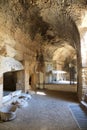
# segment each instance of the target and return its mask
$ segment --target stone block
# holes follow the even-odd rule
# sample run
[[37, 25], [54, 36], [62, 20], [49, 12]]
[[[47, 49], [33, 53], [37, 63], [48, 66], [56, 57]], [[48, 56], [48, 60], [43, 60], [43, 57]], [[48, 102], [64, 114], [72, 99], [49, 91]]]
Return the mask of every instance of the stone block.
[[12, 47], [8, 45], [6, 45], [6, 48], [7, 56], [14, 57], [15, 57], [16, 53], [16, 50]]

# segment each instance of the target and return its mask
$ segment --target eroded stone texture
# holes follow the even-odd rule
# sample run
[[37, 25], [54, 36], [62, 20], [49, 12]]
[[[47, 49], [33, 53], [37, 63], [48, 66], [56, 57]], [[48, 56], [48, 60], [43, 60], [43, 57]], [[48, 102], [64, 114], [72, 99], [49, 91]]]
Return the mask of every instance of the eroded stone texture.
[[3, 92], [3, 76], [4, 75], [0, 74], [0, 108], [2, 106], [2, 102]]
[[[5, 28], [3, 33], [5, 33], [4, 38], [2, 35], [2, 39], [5, 39], [6, 43], [11, 45], [11, 49], [8, 45], [6, 48], [7, 51], [5, 52], [4, 45], [2, 48], [4, 52], [13, 57], [15, 57], [19, 60], [23, 60], [23, 55], [24, 57], [25, 59], [29, 53], [30, 50], [28, 48], [32, 47], [31, 46], [31, 44], [34, 44], [33, 52], [35, 52], [34, 48], [35, 49], [37, 49], [37, 43], [44, 44], [44, 45], [46, 49], [50, 47], [52, 48], [47, 52], [50, 53], [51, 49], [53, 53], [54, 53], [54, 51], [57, 47], [55, 45], [62, 47], [62, 43], [63, 45], [65, 40], [67, 41], [67, 44], [71, 44], [73, 47], [73, 41], [75, 42], [77, 38], [76, 37], [76, 32], [75, 34], [76, 27], [74, 22], [73, 19], [74, 16], [70, 16], [72, 15], [71, 13], [73, 9], [77, 5], [79, 9], [78, 3], [79, 4], [78, 2], [64, 1], [55, 1], [51, 0], [47, 1], [38, 1], [40, 0], [32, 1], [20, 1], [16, 0], [18, 1], [14, 1], [8, 2], [10, 1], [1, 2], [1, 8], [2, 24], [6, 26], [2, 28]], [[8, 51], [12, 50], [13, 48], [13, 50], [12, 53]], [[14, 49], [13, 47], [14, 43], [15, 44]], [[52, 50], [53, 47], [55, 49], [53, 50]], [[35, 39], [36, 43], [34, 43]], [[48, 45], [50, 43], [51, 43], [49, 46]], [[17, 53], [15, 52], [16, 49]], [[38, 36], [36, 35], [39, 34]], [[8, 40], [10, 39], [11, 41]], [[43, 43], [48, 43], [46, 44]], [[22, 53], [23, 50], [23, 54]]]
[[[87, 2], [86, 0], [78, 0], [80, 1], [72, 0], [20, 0], [1, 0], [0, 3], [0, 55], [6, 57], [11, 57], [21, 62], [24, 68], [24, 83], [26, 87], [24, 89], [28, 89], [29, 85], [29, 75], [34, 74], [35, 72], [35, 68], [37, 65], [36, 59], [37, 51], [40, 52], [41, 49], [44, 57], [44, 60], [47, 61], [57, 60], [60, 65], [61, 63], [61, 69], [63, 69], [67, 70], [67, 66], [72, 62], [75, 66], [78, 65], [78, 76], [80, 80], [78, 80], [79, 84], [79, 86], [83, 84], [81, 82], [80, 84], [81, 78], [82, 73], [81, 75], [82, 70], [81, 68], [82, 64], [81, 59], [81, 53], [80, 48], [81, 50], [80, 42], [87, 30], [86, 20], [87, 14], [86, 16]], [[79, 88], [80, 94], [81, 92]]]

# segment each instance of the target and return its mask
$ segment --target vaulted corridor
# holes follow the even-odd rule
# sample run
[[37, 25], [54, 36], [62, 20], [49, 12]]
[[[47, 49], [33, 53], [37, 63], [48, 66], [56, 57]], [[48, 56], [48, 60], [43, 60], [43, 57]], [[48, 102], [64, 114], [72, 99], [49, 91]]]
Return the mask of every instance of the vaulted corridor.
[[[4, 117], [4, 123], [0, 123], [0, 130], [80, 130], [70, 111], [69, 106], [71, 104], [78, 104], [78, 102], [84, 105], [87, 112], [87, 0], [0, 0], [0, 121], [2, 122]], [[17, 118], [10, 122], [7, 120], [14, 118], [9, 117], [9, 112], [6, 113], [1, 111], [4, 107], [4, 105], [13, 105], [11, 101], [19, 92], [26, 95], [32, 91], [36, 92], [34, 93], [32, 94], [32, 98], [29, 102], [28, 107], [18, 109], [17, 112]], [[16, 115], [12, 110], [10, 115], [15, 117]], [[9, 92], [13, 92], [4, 97], [4, 94]], [[45, 88], [45, 94], [41, 93]], [[38, 88], [41, 92], [37, 92]]]

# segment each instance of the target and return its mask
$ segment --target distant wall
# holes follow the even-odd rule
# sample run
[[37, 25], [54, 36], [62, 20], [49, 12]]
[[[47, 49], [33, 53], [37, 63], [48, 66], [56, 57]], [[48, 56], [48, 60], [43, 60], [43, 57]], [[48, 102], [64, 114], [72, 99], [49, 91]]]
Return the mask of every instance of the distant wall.
[[68, 92], [77, 92], [77, 85], [72, 85], [66, 84], [68, 85], [64, 84], [46, 84], [45, 83], [44, 88], [51, 90], [65, 91]]

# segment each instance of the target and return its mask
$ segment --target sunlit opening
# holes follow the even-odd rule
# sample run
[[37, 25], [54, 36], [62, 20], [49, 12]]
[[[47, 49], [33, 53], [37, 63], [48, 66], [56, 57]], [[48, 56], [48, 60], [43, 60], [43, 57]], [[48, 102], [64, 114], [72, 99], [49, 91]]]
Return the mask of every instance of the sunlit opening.
[[81, 40], [81, 52], [82, 60], [82, 64], [83, 66], [87, 65], [87, 31]]
[[53, 70], [52, 73], [57, 74], [55, 73], [59, 74], [63, 74], [67, 72], [66, 71], [58, 70]]
[[46, 93], [38, 91], [37, 93], [36, 91], [36, 94], [41, 95], [46, 95]]
[[82, 19], [81, 17], [82, 21], [81, 27], [87, 27], [87, 12], [86, 10], [84, 14], [82, 14]]

